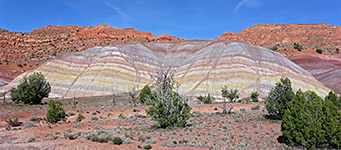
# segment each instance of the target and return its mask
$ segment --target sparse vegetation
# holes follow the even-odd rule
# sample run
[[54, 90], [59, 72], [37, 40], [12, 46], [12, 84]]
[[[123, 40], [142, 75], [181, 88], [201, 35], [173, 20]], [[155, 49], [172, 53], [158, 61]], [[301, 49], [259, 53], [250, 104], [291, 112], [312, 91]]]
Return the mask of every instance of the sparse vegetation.
[[269, 93], [267, 98], [265, 102], [267, 111], [268, 111], [269, 115], [275, 118], [280, 119], [283, 117], [285, 111], [288, 107], [288, 103], [293, 100], [294, 94], [293, 90], [292, 92], [291, 81], [286, 77], [281, 77], [280, 82], [277, 82], [275, 87], [273, 87]]
[[224, 108], [223, 113], [227, 113], [230, 111], [228, 110], [227, 109], [227, 104], [226, 106], [227, 101], [226, 100], [227, 98], [230, 99], [230, 102], [235, 102], [235, 100], [233, 100], [239, 98], [238, 91], [237, 89], [233, 89], [235, 90], [231, 89], [230, 90], [226, 87], [228, 86], [224, 86], [223, 88], [222, 86], [221, 93], [222, 91], [222, 96], [224, 99]]
[[274, 51], [278, 50], [278, 46], [276, 45], [274, 45], [274, 46], [270, 48], [270, 49]]
[[206, 95], [208, 96], [201, 96], [197, 97], [197, 99], [205, 104], [212, 104], [212, 102], [210, 94]]
[[316, 52], [320, 54], [322, 54], [323, 50], [322, 52], [322, 49], [317, 49]]
[[60, 102], [55, 102], [54, 100], [50, 100], [48, 103], [49, 107], [50, 107], [47, 114], [47, 122], [55, 124], [56, 123], [59, 121], [64, 120], [66, 120], [65, 115], [66, 117], [66, 114], [62, 106], [62, 103]]
[[259, 94], [256, 90], [255, 92], [251, 93], [251, 98], [253, 102], [259, 102], [258, 98]]
[[303, 46], [297, 43], [294, 43], [294, 49], [298, 49], [296, 50], [301, 51], [303, 47], [301, 47]]
[[20, 124], [22, 123], [18, 120], [17, 116], [16, 118], [12, 120], [13, 119], [10, 119], [6, 122], [12, 127], [14, 127], [22, 125]]
[[235, 99], [239, 98], [238, 91], [237, 89], [230, 89], [230, 90], [226, 87], [228, 86], [224, 86], [221, 91], [222, 91], [222, 97], [230, 99], [230, 102], [235, 102]]
[[103, 137], [98, 137], [98, 136], [94, 134], [90, 134], [92, 135], [87, 136], [87, 139], [95, 142], [103, 143], [107, 143], [108, 141], [108, 139]]
[[43, 74], [35, 72], [28, 77], [24, 77], [21, 81], [17, 88], [13, 88], [10, 90], [12, 99], [15, 103], [23, 102], [26, 104], [40, 104], [43, 98], [48, 96], [51, 91], [51, 89], [50, 85], [46, 80]]
[[143, 149], [146, 150], [152, 149], [152, 146], [149, 144], [145, 146], [144, 145]]
[[78, 114], [78, 117], [76, 118], [76, 122], [80, 122], [84, 119], [86, 118], [81, 114]]
[[119, 137], [114, 137], [112, 140], [112, 141], [115, 145], [119, 145], [123, 143], [122, 139]]
[[336, 106], [327, 98], [324, 100], [315, 93], [311, 91], [303, 92], [299, 90], [296, 94], [293, 101], [289, 102], [287, 109], [283, 117], [283, 121], [281, 127], [284, 142], [290, 145], [308, 149], [325, 148], [332, 148], [339, 149], [341, 148], [340, 137], [340, 120], [341, 112], [339, 112]]

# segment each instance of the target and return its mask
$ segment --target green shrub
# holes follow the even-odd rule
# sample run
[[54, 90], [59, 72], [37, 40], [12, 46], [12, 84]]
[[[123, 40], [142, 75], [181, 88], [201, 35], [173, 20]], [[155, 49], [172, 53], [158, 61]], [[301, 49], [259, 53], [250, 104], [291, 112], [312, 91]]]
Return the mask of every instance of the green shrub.
[[274, 46], [270, 48], [270, 49], [274, 51], [278, 50], [278, 49], [277, 45], [274, 45]]
[[281, 128], [282, 136], [285, 143], [289, 145], [307, 149], [324, 148], [329, 148], [340, 149], [341, 145], [340, 138], [341, 140], [340, 121], [341, 112], [339, 112], [336, 106], [327, 98], [324, 100], [320, 97], [314, 92], [308, 91], [304, 93], [299, 90], [296, 94], [293, 101], [288, 103], [288, 108], [285, 112], [282, 123]]
[[298, 49], [296, 50], [301, 51], [302, 49], [302, 45], [295, 43], [294, 44], [294, 49]]
[[139, 95], [139, 100], [141, 104], [145, 104], [145, 101], [149, 98], [153, 97], [152, 94], [150, 87], [147, 85], [145, 85], [141, 91]]
[[28, 77], [25, 76], [21, 81], [17, 88], [13, 88], [9, 91], [11, 91], [11, 96], [13, 101], [17, 103], [19, 102], [23, 102], [26, 104], [32, 104], [30, 103], [36, 104], [40, 104], [43, 98], [48, 96], [51, 90], [50, 84], [47, 82], [43, 74], [35, 72]]
[[173, 90], [175, 87], [175, 82], [172, 75], [171, 76], [167, 73], [160, 75], [156, 81], [158, 88], [158, 92], [153, 95], [153, 97], [148, 99], [147, 104], [151, 106], [146, 109], [147, 114], [152, 118], [150, 119], [157, 121], [159, 127], [164, 128], [182, 127], [186, 126], [186, 122], [191, 116], [191, 112], [190, 114], [191, 109], [188, 104], [186, 99], [181, 97], [178, 93]]
[[18, 126], [22, 125], [20, 124], [22, 123], [18, 120], [17, 116], [14, 120], [10, 119], [7, 121], [9, 125], [13, 127]]
[[122, 139], [119, 137], [114, 137], [112, 140], [112, 141], [115, 145], [119, 145], [123, 143]]
[[205, 104], [212, 104], [212, 102], [210, 94], [206, 95], [208, 96], [200, 96], [196, 98]]
[[28, 143], [36, 141], [34, 140], [36, 139], [32, 137], [28, 139]]
[[145, 146], [144, 145], [143, 149], [146, 150], [152, 149], [152, 146], [149, 144]]
[[259, 97], [259, 93], [257, 91], [252, 93], [251, 94], [251, 98], [253, 102], [259, 102], [258, 95]]
[[92, 135], [87, 136], [87, 140], [90, 140], [96, 142], [103, 143], [107, 143], [108, 141], [108, 139], [103, 137], [99, 137], [94, 134], [90, 134]]
[[77, 138], [77, 136], [72, 134], [69, 134], [65, 136], [70, 140], [73, 140]]
[[269, 115], [278, 119], [280, 119], [283, 117], [284, 113], [288, 106], [288, 103], [293, 100], [294, 94], [293, 90], [292, 92], [291, 81], [286, 77], [281, 77], [280, 81], [282, 82], [276, 82], [276, 86], [271, 89], [265, 102], [267, 111], [268, 111]]
[[320, 54], [322, 54], [322, 49], [317, 49], [316, 52]]
[[336, 53], [339, 53], [339, 48], [336, 48]]
[[60, 102], [55, 102], [54, 100], [50, 100], [48, 103], [49, 107], [50, 107], [47, 114], [47, 122], [52, 123], [57, 123], [57, 122], [62, 120], [66, 120], [65, 115], [66, 117], [66, 114], [62, 106], [62, 103]]
[[250, 108], [252, 109], [250, 110], [259, 110], [260, 108], [260, 106], [258, 105]]
[[81, 114], [78, 114], [78, 117], [76, 119], [77, 122], [80, 122], [84, 119], [86, 118]]

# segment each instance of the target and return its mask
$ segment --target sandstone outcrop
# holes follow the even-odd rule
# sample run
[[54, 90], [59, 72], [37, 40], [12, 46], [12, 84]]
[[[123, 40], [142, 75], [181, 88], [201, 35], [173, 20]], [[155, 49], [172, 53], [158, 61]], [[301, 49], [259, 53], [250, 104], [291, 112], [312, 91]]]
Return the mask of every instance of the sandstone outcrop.
[[[249, 97], [252, 92], [257, 91], [260, 93], [260, 97], [265, 98], [270, 90], [279, 80], [281, 76], [286, 76], [290, 78], [293, 84], [294, 90], [302, 89], [303, 91], [308, 90], [316, 91], [320, 95], [325, 95], [330, 89], [326, 87], [319, 82], [308, 72], [283, 56], [265, 48], [255, 46], [245, 42], [235, 41], [236, 42], [218, 41], [178, 41], [176, 42], [148, 43], [141, 43], [118, 45], [92, 48], [78, 53], [67, 53], [58, 56], [37, 68], [34, 72], [42, 72], [50, 83], [52, 88], [51, 97], [81, 97], [103, 95], [110, 95], [113, 93], [122, 93], [131, 91], [135, 87], [140, 89], [146, 84], [154, 84], [149, 75], [155, 75], [161, 70], [166, 70], [170, 68], [170, 72], [174, 74], [174, 78], [179, 84], [178, 92], [189, 97], [204, 95], [208, 93], [217, 98], [221, 98], [221, 87], [226, 85], [230, 88], [239, 89], [241, 98]], [[17, 85], [22, 77], [32, 72], [26, 72], [15, 79], [0, 91], [3, 92]]]
[[296, 43], [309, 45], [314, 46], [325, 49], [335, 50], [336, 48], [340, 48], [341, 44], [341, 26], [333, 26], [325, 24], [315, 24], [311, 25], [303, 24], [291, 24], [287, 25], [273, 24], [265, 24], [263, 25], [256, 25], [252, 27], [246, 29], [237, 34], [229, 32], [223, 34], [220, 38], [216, 38], [215, 40], [240, 40], [248, 42], [255, 45], [265, 47], [269, 47], [281, 43]]

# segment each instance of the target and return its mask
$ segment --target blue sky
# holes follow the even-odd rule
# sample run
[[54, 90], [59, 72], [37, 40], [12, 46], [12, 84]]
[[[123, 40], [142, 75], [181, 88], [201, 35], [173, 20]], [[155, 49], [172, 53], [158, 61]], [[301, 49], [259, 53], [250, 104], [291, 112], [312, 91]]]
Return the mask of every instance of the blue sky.
[[150, 32], [155, 36], [163, 34], [188, 39], [213, 39], [228, 31], [237, 33], [249, 27], [259, 24], [291, 24], [295, 23], [304, 24], [310, 24], [323, 23], [340, 26], [341, 22], [341, 0], [0, 0], [0, 28], [17, 32], [27, 32], [50, 25], [65, 25], [88, 26], [95, 26], [101, 24], [105, 24], [119, 28], [134, 28], [140, 31]]

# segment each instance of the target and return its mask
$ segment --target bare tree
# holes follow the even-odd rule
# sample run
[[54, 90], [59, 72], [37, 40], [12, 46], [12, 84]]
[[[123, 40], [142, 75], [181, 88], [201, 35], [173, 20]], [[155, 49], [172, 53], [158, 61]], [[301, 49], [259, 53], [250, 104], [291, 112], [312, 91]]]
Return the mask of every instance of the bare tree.
[[137, 103], [136, 105], [138, 98], [138, 92], [136, 87], [134, 86], [128, 93], [131, 98], [131, 102], [132, 102], [134, 107], [136, 107]]
[[112, 96], [113, 105], [116, 106], [116, 96], [114, 92]]

